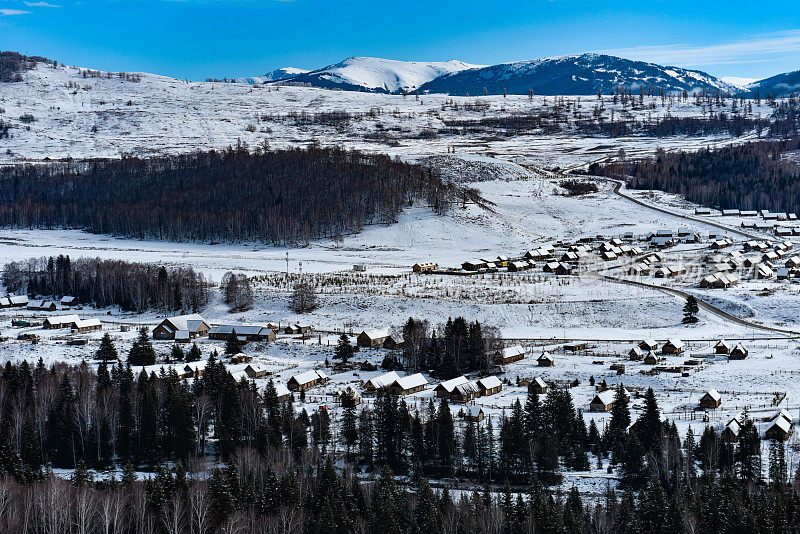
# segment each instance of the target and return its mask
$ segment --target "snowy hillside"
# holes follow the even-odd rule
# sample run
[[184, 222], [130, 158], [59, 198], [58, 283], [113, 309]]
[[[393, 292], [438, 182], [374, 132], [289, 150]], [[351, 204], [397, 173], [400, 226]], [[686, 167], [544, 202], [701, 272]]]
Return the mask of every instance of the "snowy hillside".
[[607, 94], [622, 86], [634, 92], [652, 87], [664, 89], [669, 92], [715, 90], [731, 93], [738, 92], [735, 87], [707, 73], [675, 67], [667, 67], [655, 64], [599, 54], [582, 54], [582, 55], [540, 59], [490, 66], [441, 76], [421, 87], [425, 91], [458, 95], [470, 94], [475, 95], [483, 94], [484, 89], [491, 94], [499, 94], [505, 91], [511, 94], [527, 94], [532, 88], [536, 94], [555, 95], [583, 95], [596, 94], [598, 89]]
[[[352, 92], [267, 84], [191, 82], [145, 73], [127, 77], [79, 68], [41, 64], [22, 74], [23, 81], [0, 84], [0, 118], [9, 135], [0, 140], [0, 162], [69, 158], [139, 156], [185, 153], [201, 149], [222, 149], [240, 142], [251, 147], [267, 145], [277, 149], [316, 143], [400, 156], [446, 154], [457, 148], [458, 154], [498, 155], [513, 161], [525, 160], [542, 167], [567, 167], [615, 155], [621, 147], [629, 155], [651, 153], [658, 145], [666, 149], [694, 149], [727, 140], [725, 135], [663, 137], [646, 142], [636, 137], [617, 138], [610, 144], [605, 136], [572, 135], [568, 128], [557, 134], [545, 129], [528, 129], [513, 139], [484, 132], [447, 133], [448, 123], [530, 113], [552, 114], [552, 98], [520, 96], [456, 97], [436, 94], [424, 95], [418, 100], [384, 92]], [[635, 109], [606, 99], [601, 117], [607, 120], [623, 111], [634, 120], [697, 116], [702, 110], [692, 102], [664, 101], [657, 96], [645, 97], [645, 105]], [[760, 105], [753, 102], [753, 113], [768, 117], [772, 110], [764, 99]], [[566, 122], [576, 120], [571, 112]]]
[[770, 95], [778, 97], [786, 96], [792, 93], [800, 92], [800, 70], [787, 73], [784, 73], [758, 81], [749, 87], [751, 94], [759, 93], [763, 97]]
[[292, 78], [292, 82], [307, 84], [316, 87], [396, 93], [405, 90], [412, 91], [424, 84], [441, 76], [482, 67], [455, 60], [443, 62], [414, 62], [365, 57], [352, 57], [334, 65]]
[[753, 78], [736, 77], [732, 76], [725, 77], [721, 77], [720, 80], [741, 90], [747, 90], [750, 86], [758, 81], [757, 79]]
[[239, 83], [244, 83], [259, 84], [286, 80], [302, 74], [308, 73], [310, 71], [293, 67], [284, 67], [269, 72], [262, 76], [257, 76], [241, 78], [236, 78], [235, 81]]

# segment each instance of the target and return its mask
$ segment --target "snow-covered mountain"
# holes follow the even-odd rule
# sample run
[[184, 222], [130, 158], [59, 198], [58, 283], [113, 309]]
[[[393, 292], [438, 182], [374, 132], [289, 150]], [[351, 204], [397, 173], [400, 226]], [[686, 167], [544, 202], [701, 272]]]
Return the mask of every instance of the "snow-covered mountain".
[[737, 93], [737, 88], [705, 72], [626, 59], [608, 55], [590, 53], [579, 55], [523, 61], [497, 65], [439, 76], [421, 87], [423, 91], [461, 95], [479, 95], [486, 91], [491, 94], [499, 94], [505, 91], [510, 94], [527, 94], [532, 88], [536, 94], [551, 95], [583, 95], [596, 94], [599, 88], [605, 95], [613, 92], [616, 87], [623, 86], [637, 93], [640, 87], [664, 88], [667, 92], [687, 91], [692, 92], [704, 90]]
[[366, 57], [351, 57], [339, 63], [293, 77], [291, 83], [304, 84], [316, 87], [362, 91], [396, 93], [406, 90], [411, 92], [424, 84], [442, 76], [483, 67], [454, 60], [443, 62], [427, 62], [403, 61]]
[[727, 76], [725, 77], [721, 77], [720, 80], [741, 90], [747, 90], [750, 86], [758, 81], [758, 79], [754, 78], [737, 77], [731, 76]]
[[310, 72], [310, 71], [293, 67], [286, 67], [271, 71], [262, 76], [257, 76], [241, 78], [236, 78], [235, 81], [241, 83], [261, 84], [266, 83], [287, 80], [299, 75]]
[[785, 96], [794, 93], [800, 93], [800, 70], [791, 72], [784, 73], [757, 81], [748, 87], [751, 94], [759, 93], [763, 97], [770, 95], [777, 97]]

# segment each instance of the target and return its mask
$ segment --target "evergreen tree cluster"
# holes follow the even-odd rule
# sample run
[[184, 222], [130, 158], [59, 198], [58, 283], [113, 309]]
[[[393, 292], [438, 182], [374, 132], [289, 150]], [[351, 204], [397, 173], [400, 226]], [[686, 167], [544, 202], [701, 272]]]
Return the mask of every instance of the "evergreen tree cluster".
[[470, 322], [462, 317], [450, 318], [440, 329], [431, 329], [427, 322], [411, 318], [403, 325], [402, 331], [403, 347], [401, 353], [404, 368], [413, 372], [424, 370], [441, 379], [449, 379], [474, 371], [487, 371], [491, 366], [494, 358], [500, 347], [496, 329], [483, 325], [478, 321]]

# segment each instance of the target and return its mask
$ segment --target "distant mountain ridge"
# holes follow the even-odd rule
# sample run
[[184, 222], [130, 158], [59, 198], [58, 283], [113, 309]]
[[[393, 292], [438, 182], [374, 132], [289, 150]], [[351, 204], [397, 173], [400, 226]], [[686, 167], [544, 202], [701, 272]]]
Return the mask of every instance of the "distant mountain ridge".
[[532, 89], [536, 94], [553, 95], [563, 94], [578, 95], [592, 95], [600, 91], [604, 94], [610, 94], [620, 87], [635, 93], [641, 90], [663, 90], [669, 93], [687, 91], [691, 93], [702, 90], [735, 93], [737, 88], [705, 72], [632, 60], [601, 54], [583, 54], [579, 55], [523, 61], [498, 65], [442, 76], [422, 86], [423, 91], [448, 93], [454, 95], [483, 94], [484, 90], [490, 94], [526, 94]]
[[795, 93], [800, 93], [800, 70], [784, 73], [757, 81], [748, 87], [750, 96], [757, 94], [763, 97], [769, 96], [780, 97]]
[[309, 72], [308, 70], [291, 67], [284, 67], [269, 72], [262, 76], [258, 76], [239, 78], [235, 78], [234, 81], [242, 83], [260, 84], [285, 80]]
[[440, 62], [403, 61], [368, 57], [351, 57], [341, 62], [313, 71], [290, 78], [291, 83], [304, 84], [316, 87], [336, 89], [392, 93], [417, 90], [422, 85], [441, 76], [482, 67], [455, 60]]
[[321, 88], [390, 93], [421, 91], [456, 95], [501, 94], [528, 94], [531, 89], [537, 94], [552, 95], [562, 94], [581, 95], [597, 94], [598, 89], [607, 95], [620, 86], [631, 92], [638, 92], [639, 88], [661, 90], [672, 92], [721, 91], [725, 93], [738, 93], [741, 89], [705, 72], [626, 59], [609, 55], [588, 53], [579, 55], [531, 60], [487, 66], [474, 65], [454, 60], [443, 62], [412, 62], [365, 57], [353, 57], [329, 66], [283, 80], [279, 83], [301, 84]]

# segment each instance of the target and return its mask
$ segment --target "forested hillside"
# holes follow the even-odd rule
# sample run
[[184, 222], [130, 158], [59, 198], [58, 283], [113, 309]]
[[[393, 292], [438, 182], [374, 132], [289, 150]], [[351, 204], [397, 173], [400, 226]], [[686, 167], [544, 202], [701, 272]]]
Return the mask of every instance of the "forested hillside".
[[114, 161], [74, 162], [7, 168], [0, 175], [0, 225], [47, 228], [67, 227], [147, 239], [218, 241], [258, 241], [278, 244], [339, 235], [360, 230], [365, 224], [393, 221], [401, 209], [417, 202], [427, 204], [438, 213], [443, 213], [462, 191], [445, 183], [427, 169], [389, 158], [326, 148], [309, 148], [253, 153], [242, 149], [149, 159], [128, 158]]
[[800, 209], [800, 167], [784, 159], [784, 154], [800, 149], [800, 139], [784, 141], [757, 142], [712, 150], [708, 149], [697, 152], [666, 152], [661, 150], [652, 158], [603, 166], [595, 165], [590, 168], [591, 174], [603, 174], [609, 176], [626, 176], [629, 187], [640, 189], [656, 189], [679, 194], [694, 202], [719, 209], [767, 209], [771, 211], [796, 212]]

